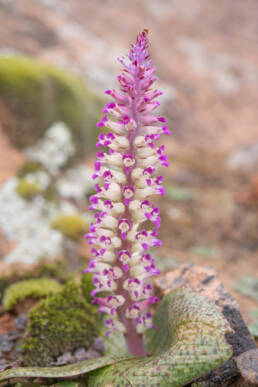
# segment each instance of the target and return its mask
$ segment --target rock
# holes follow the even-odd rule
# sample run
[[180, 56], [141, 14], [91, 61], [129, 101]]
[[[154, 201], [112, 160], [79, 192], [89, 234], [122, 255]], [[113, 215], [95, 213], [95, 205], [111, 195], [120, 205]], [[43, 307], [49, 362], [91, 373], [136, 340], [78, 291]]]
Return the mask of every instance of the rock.
[[211, 387], [222, 386], [226, 383], [237, 383], [236, 380], [240, 380], [240, 373], [234, 359], [245, 352], [256, 348], [256, 344], [247, 327], [241, 315], [237, 301], [227, 292], [212, 268], [200, 266], [191, 263], [187, 263], [182, 265], [173, 272], [169, 272], [155, 280], [155, 285], [159, 293], [163, 294], [167, 294], [171, 289], [179, 287], [186, 289], [190, 292], [206, 296], [216, 304], [230, 324], [232, 329], [232, 333], [226, 335], [227, 341], [232, 345], [233, 351], [233, 357], [217, 369], [197, 381], [204, 382], [204, 387]]
[[65, 353], [59, 356], [58, 356], [56, 361], [51, 363], [52, 365], [57, 366], [57, 365], [59, 366], [68, 364], [72, 362], [73, 358], [72, 354], [70, 353], [72, 352], [65, 352]]
[[237, 201], [245, 205], [256, 205], [257, 207], [258, 201], [258, 175], [257, 173], [250, 179], [250, 183], [245, 187], [245, 189], [236, 196]]
[[78, 362], [95, 358], [100, 357], [100, 356], [99, 352], [96, 351], [92, 348], [88, 348], [90, 349], [86, 351], [84, 348], [81, 348], [77, 350], [74, 355], [77, 362]]
[[251, 384], [249, 385], [258, 385], [258, 349], [252, 349], [248, 351], [243, 353], [235, 359], [235, 361], [240, 372], [245, 381], [246, 382]]
[[92, 348], [97, 351], [103, 353], [105, 348], [105, 344], [102, 338], [101, 337], [97, 337], [94, 341]]
[[96, 134], [95, 125], [99, 115], [100, 107], [100, 101], [98, 97], [87, 89], [83, 80], [76, 77], [64, 70], [48, 65], [43, 64], [31, 58], [23, 56], [2, 56], [0, 59], [0, 101], [10, 114], [12, 118], [12, 122], [9, 126], [3, 121], [4, 132], [8, 137], [13, 145], [20, 148], [34, 144], [54, 122], [60, 121], [65, 123], [69, 127], [71, 134], [73, 143], [76, 149], [76, 156], [82, 156], [94, 149], [96, 138]]
[[18, 329], [20, 330], [14, 328], [14, 319], [12, 315], [11, 324], [6, 325], [2, 326], [2, 322], [0, 322], [0, 326], [5, 329], [0, 330], [0, 370], [2, 370], [2, 364], [4, 368], [6, 363], [10, 368], [12, 361], [19, 362], [20, 360], [22, 351], [21, 346], [21, 339], [24, 334], [24, 329]]
[[[11, 314], [9, 313], [2, 313], [4, 314], [0, 315], [0, 335], [6, 333], [6, 332], [11, 330], [14, 329], [14, 320]], [[2, 347], [0, 347], [1, 349], [2, 351]]]
[[231, 153], [229, 155], [227, 159], [227, 166], [232, 169], [235, 170], [253, 171], [257, 171], [258, 163], [258, 143], [253, 143], [249, 145], [235, 150]]
[[27, 326], [27, 315], [23, 313], [24, 314], [21, 314], [14, 320], [15, 322], [16, 329], [20, 331], [25, 331], [25, 330]]

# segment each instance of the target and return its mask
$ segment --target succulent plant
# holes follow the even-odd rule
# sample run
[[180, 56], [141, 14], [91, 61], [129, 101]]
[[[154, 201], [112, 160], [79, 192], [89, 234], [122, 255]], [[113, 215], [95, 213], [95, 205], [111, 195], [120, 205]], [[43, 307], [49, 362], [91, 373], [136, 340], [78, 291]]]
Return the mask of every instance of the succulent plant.
[[[127, 386], [181, 387], [217, 367], [228, 359], [232, 353], [231, 348], [225, 338], [225, 334], [232, 332], [227, 322], [215, 305], [202, 296], [189, 293], [182, 289], [174, 289], [163, 298], [153, 315], [150, 306], [160, 300], [154, 295], [151, 278], [161, 272], [155, 266], [154, 258], [146, 251], [151, 247], [160, 246], [161, 242], [157, 237], [160, 222], [159, 209], [149, 201], [149, 197], [156, 194], [163, 195], [162, 176], [155, 176], [159, 165], [169, 166], [164, 150], [164, 144], [158, 147], [154, 146], [161, 134], [170, 134], [165, 119], [152, 113], [160, 104], [155, 100], [162, 93], [152, 87], [156, 79], [153, 75], [155, 69], [149, 57], [147, 31], [145, 30], [137, 36], [136, 44], [132, 45], [128, 56], [119, 59], [124, 68], [122, 74], [118, 76], [121, 91], [111, 90], [105, 92], [115, 100], [107, 104], [104, 110], [105, 115], [97, 125], [112, 131], [100, 134], [96, 147], [105, 147], [104, 151], [98, 151], [94, 174], [96, 194], [90, 197], [90, 209], [98, 211], [86, 237], [93, 246], [91, 252], [94, 257], [85, 271], [92, 273], [94, 289], [90, 293], [99, 310], [109, 315], [105, 322], [108, 340], [120, 343], [123, 334], [129, 354], [117, 351], [106, 351], [106, 356], [62, 367], [17, 368], [0, 372], [0, 382], [15, 377], [41, 377], [48, 378], [83, 377], [87, 386], [97, 387], [108, 386], [116, 387]], [[150, 229], [142, 228], [146, 223], [151, 224]]]
[[148, 336], [148, 346], [151, 356], [145, 357], [134, 357], [126, 355], [110, 355], [65, 366], [53, 367], [30, 367], [9, 369], [0, 373], [0, 382], [13, 378], [50, 378], [84, 377], [88, 386], [96, 387], [109, 386], [117, 387], [130, 386], [181, 387], [212, 370], [229, 359], [232, 354], [231, 348], [223, 335], [230, 332], [229, 325], [217, 309], [215, 305], [208, 301], [202, 296], [189, 293], [181, 289], [175, 289], [165, 296], [160, 303], [154, 316], [154, 321], [157, 325], [158, 330], [150, 330]]

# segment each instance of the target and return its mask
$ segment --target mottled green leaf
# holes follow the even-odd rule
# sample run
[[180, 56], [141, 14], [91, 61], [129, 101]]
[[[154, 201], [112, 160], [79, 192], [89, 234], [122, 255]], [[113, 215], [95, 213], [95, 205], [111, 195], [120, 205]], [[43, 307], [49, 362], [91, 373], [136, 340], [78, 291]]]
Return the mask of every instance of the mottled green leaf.
[[[52, 367], [22, 367], [10, 369], [0, 372], [0, 382], [8, 379], [15, 378], [27, 378], [31, 377], [38, 378], [60, 378], [73, 377], [80, 376], [98, 368], [115, 363], [121, 360], [121, 358], [117, 356], [108, 356], [104, 357], [96, 358], [77, 363], [64, 366]], [[125, 357], [122, 357], [123, 360], [129, 358], [129, 356]]]
[[179, 387], [210, 371], [228, 359], [231, 355], [231, 348], [227, 343], [224, 337], [229, 328], [227, 322], [213, 304], [206, 300], [203, 296], [191, 294], [181, 289], [171, 290], [168, 295], [164, 297], [155, 314], [154, 321], [158, 329], [148, 331], [147, 340], [150, 356], [145, 358], [135, 357], [120, 357], [110, 356], [90, 360], [75, 364], [62, 367], [28, 368], [20, 368], [8, 370], [0, 373], [0, 382], [13, 377], [34, 377], [59, 378], [80, 376], [90, 372], [88, 386], [93, 387], [110, 386], [114, 387], [127, 386]]
[[177, 289], [170, 292], [161, 302], [155, 314], [154, 322], [159, 329], [148, 331], [147, 339], [151, 357], [129, 359], [95, 371], [90, 375], [89, 386], [93, 387], [110, 386], [114, 387], [131, 386], [179, 387], [212, 370], [225, 361], [231, 356], [232, 352], [224, 337], [229, 328], [228, 323], [214, 305], [208, 301], [203, 296], [190, 294], [183, 290]]
[[107, 356], [111, 355], [111, 356], [115, 355], [116, 356], [124, 356], [128, 357], [128, 353], [125, 339], [123, 334], [119, 332], [114, 333], [107, 338], [105, 335], [106, 329], [105, 325], [104, 327], [103, 325], [103, 340], [105, 344], [105, 353], [103, 353]]

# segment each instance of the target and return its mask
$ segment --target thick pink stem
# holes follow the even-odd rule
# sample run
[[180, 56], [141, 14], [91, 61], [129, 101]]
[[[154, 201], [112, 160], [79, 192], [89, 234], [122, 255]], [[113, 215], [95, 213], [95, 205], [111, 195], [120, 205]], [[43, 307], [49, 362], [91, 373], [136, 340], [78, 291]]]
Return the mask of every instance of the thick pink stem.
[[140, 356], [145, 356], [146, 354], [143, 337], [143, 335], [138, 334], [136, 331], [135, 324], [133, 320], [125, 317], [125, 310], [131, 305], [131, 301], [129, 300], [128, 299], [128, 293], [123, 289], [124, 290], [120, 290], [120, 294], [124, 295], [125, 299], [127, 297], [125, 304], [118, 308], [117, 312], [119, 320], [125, 325], [126, 329], [125, 339], [126, 341], [128, 352], [133, 355]]
[[125, 338], [127, 345], [128, 352], [133, 355], [140, 356], [146, 356], [146, 352], [143, 339], [143, 335], [140, 335], [136, 333], [135, 328], [132, 331], [125, 335]]

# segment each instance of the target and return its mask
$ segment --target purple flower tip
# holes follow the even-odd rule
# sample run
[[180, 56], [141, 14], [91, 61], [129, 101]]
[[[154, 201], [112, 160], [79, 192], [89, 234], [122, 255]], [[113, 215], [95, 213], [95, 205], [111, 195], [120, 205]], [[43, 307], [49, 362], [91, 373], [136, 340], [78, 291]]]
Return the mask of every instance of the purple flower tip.
[[158, 117], [158, 121], [165, 123], [166, 121], [167, 120], [163, 117]]

